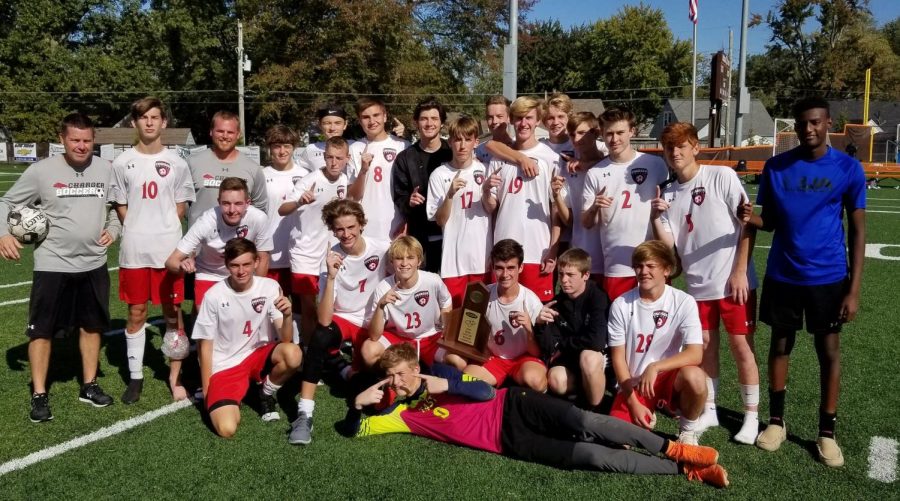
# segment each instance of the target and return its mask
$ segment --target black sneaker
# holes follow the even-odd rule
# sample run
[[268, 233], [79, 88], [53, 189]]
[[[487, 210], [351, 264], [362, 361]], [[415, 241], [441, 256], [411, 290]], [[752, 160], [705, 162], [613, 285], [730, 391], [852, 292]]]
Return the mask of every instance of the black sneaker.
[[79, 395], [79, 400], [82, 402], [89, 403], [96, 407], [105, 407], [113, 403], [113, 398], [106, 394], [95, 381], [92, 381], [82, 386]]
[[31, 403], [30, 420], [35, 423], [48, 421], [54, 419], [49, 406], [49, 397], [47, 393], [35, 393], [31, 399]]
[[269, 422], [280, 420], [280, 416], [277, 409], [277, 403], [274, 395], [266, 395], [260, 385], [259, 393], [261, 416], [262, 421]]
[[131, 404], [136, 402], [140, 399], [140, 395], [142, 391], [143, 385], [143, 379], [131, 379], [129, 382], [127, 387], [121, 398], [122, 402], [126, 404]]

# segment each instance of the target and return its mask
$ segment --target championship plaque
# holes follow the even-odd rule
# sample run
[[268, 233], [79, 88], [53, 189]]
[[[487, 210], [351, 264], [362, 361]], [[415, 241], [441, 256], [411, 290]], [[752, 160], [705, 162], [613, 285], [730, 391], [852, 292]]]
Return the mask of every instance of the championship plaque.
[[490, 328], [485, 317], [489, 296], [488, 288], [478, 280], [467, 285], [462, 307], [453, 310], [450, 315], [449, 324], [445, 330], [443, 338], [438, 343], [448, 352], [462, 357], [471, 362], [482, 363], [486, 362], [490, 355], [487, 348], [487, 341], [490, 334]]

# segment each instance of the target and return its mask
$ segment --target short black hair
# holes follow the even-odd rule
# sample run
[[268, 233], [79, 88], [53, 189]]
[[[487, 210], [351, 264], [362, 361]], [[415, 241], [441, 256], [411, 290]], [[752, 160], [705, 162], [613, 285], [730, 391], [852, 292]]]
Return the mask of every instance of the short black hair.
[[255, 259], [257, 256], [257, 248], [253, 242], [245, 238], [238, 237], [229, 240], [226, 244], [223, 253], [226, 264], [229, 263], [238, 257], [246, 253], [252, 253]]
[[442, 123], [446, 122], [446, 111], [441, 103], [433, 97], [429, 97], [417, 104], [413, 114], [414, 120], [418, 120], [422, 112], [433, 109], [438, 110], [439, 116]]
[[518, 260], [518, 264], [521, 265], [524, 263], [524, 250], [521, 244], [512, 239], [503, 239], [494, 245], [490, 252], [490, 256], [492, 264], [499, 261], [501, 262], [510, 260], [514, 258]]
[[68, 128], [72, 127], [73, 128], [86, 130], [88, 129], [93, 130], [95, 126], [93, 120], [83, 113], [76, 112], [65, 116], [60, 123], [59, 128], [59, 134], [65, 136], [68, 131]]
[[811, 109], [824, 109], [827, 117], [830, 117], [830, 105], [824, 98], [816, 96], [807, 97], [795, 102], [792, 108], [792, 115], [794, 119], [798, 119], [805, 112]]

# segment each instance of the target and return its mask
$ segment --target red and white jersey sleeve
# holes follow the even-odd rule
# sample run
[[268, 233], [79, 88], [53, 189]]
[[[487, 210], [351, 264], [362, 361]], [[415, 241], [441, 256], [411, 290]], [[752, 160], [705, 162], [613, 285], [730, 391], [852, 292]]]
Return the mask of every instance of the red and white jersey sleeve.
[[527, 353], [527, 332], [513, 317], [524, 308], [528, 313], [533, 323], [537, 318], [542, 308], [542, 304], [536, 294], [526, 287], [520, 285], [517, 297], [509, 304], [502, 303], [498, 297], [496, 283], [488, 286], [490, 295], [486, 313], [486, 318], [490, 324], [491, 335], [488, 341], [488, 347], [493, 355], [505, 359], [514, 359]]
[[625, 346], [626, 360], [632, 377], [640, 376], [650, 363], [669, 358], [679, 353], [685, 345], [703, 345], [702, 331], [696, 302], [694, 298], [684, 292], [667, 285], [662, 296], [651, 304], [641, 301], [637, 288], [630, 290], [615, 300], [611, 306], [608, 326], [609, 346]]
[[[342, 265], [335, 279], [333, 301], [333, 313], [358, 326], [367, 325], [366, 311], [374, 289], [388, 274], [388, 260], [387, 256], [388, 242], [362, 237], [365, 243], [365, 249], [359, 256], [347, 255], [339, 245], [332, 246], [331, 251], [339, 253], [343, 256]], [[319, 281], [320, 300], [325, 291], [327, 276], [323, 270]]]
[[356, 142], [350, 146], [350, 161], [347, 166], [347, 174], [350, 184], [354, 183], [359, 174], [361, 167], [361, 156], [364, 150], [373, 155], [373, 159], [367, 172], [363, 198], [360, 202], [367, 217], [366, 234], [371, 237], [386, 240], [390, 240], [393, 233], [397, 231], [402, 224], [402, 216], [396, 211], [393, 199], [392, 178], [392, 170], [394, 162], [398, 154], [410, 145], [407, 141], [390, 136], [386, 140], [371, 142], [364, 139]]
[[123, 224], [122, 239], [119, 255], [119, 265], [124, 268], [163, 268], [166, 260], [182, 236], [181, 221], [178, 217], [176, 203], [194, 201], [193, 183], [186, 162], [172, 150], [166, 150], [150, 155], [143, 154], [132, 148], [119, 155], [112, 164], [113, 178], [108, 195], [108, 200], [120, 205], [127, 205], [127, 213]]
[[520, 167], [509, 163], [495, 160], [489, 165], [488, 172], [493, 172], [500, 168], [501, 186], [492, 190], [498, 201], [495, 223], [493, 243], [509, 238], [519, 242], [524, 247], [524, 264], [539, 264], [545, 251], [550, 247], [551, 209], [550, 186], [552, 178], [551, 167], [543, 160], [535, 157], [539, 170], [538, 175], [532, 178], [526, 177]]
[[[687, 290], [696, 300], [711, 300], [723, 298], [731, 294], [727, 283], [734, 265], [743, 227], [736, 215], [737, 206], [748, 198], [736, 174], [731, 168], [701, 165], [694, 178], [683, 184], [676, 181], [664, 190], [662, 197], [670, 203], [670, 208], [660, 216], [664, 225], [672, 234], [684, 268]], [[751, 259], [747, 271], [750, 288], [754, 290], [757, 286], [755, 270]]]
[[585, 184], [588, 174], [596, 165], [587, 170], [570, 173], [566, 170], [561, 171], [565, 179], [565, 202], [571, 213], [571, 247], [584, 249], [591, 257], [591, 274], [604, 274], [604, 262], [599, 225], [588, 229], [581, 224], [581, 219], [583, 212], [582, 202], [585, 188]]
[[238, 365], [255, 350], [278, 339], [274, 323], [284, 317], [274, 305], [275, 300], [283, 294], [277, 281], [264, 277], [254, 277], [252, 285], [248, 290], [241, 292], [234, 291], [226, 279], [209, 289], [201, 306], [191, 337], [196, 340], [213, 340], [212, 375]]
[[295, 164], [289, 169], [280, 171], [271, 167], [264, 167], [263, 172], [265, 177], [268, 201], [267, 213], [270, 225], [269, 229], [272, 234], [274, 248], [270, 258], [269, 269], [287, 268], [290, 266], [290, 249], [293, 245], [293, 241], [296, 236], [296, 220], [290, 217], [286, 218], [278, 214], [279, 207], [288, 200], [288, 196], [293, 190], [294, 184], [309, 173], [306, 169]]
[[444, 164], [435, 169], [429, 179], [428, 194], [426, 209], [428, 219], [434, 221], [437, 211], [445, 201], [451, 184], [457, 173], [467, 184], [455, 193], [451, 205], [449, 218], [443, 228], [443, 243], [441, 269], [441, 276], [446, 278], [485, 273], [488, 267], [488, 257], [490, 250], [490, 217], [482, 205], [482, 185], [487, 178], [486, 167], [476, 160], [467, 168], [459, 170], [448, 164]]
[[[396, 289], [400, 299], [396, 302], [385, 307], [385, 329], [404, 337], [411, 339], [419, 339], [431, 336], [441, 331], [441, 310], [451, 308], [452, 300], [449, 291], [439, 275], [419, 269], [417, 283], [409, 289]], [[370, 321], [378, 302], [395, 284], [395, 279], [393, 275], [381, 281], [376, 287], [372, 295], [367, 313], [367, 317]]]
[[300, 206], [292, 217], [296, 222], [298, 233], [290, 250], [290, 265], [292, 273], [311, 275], [319, 275], [322, 263], [331, 238], [331, 234], [322, 220], [322, 207], [335, 198], [342, 199], [346, 197], [348, 186], [348, 182], [345, 174], [341, 173], [335, 181], [329, 181], [320, 168], [309, 174], [297, 182], [293, 190], [288, 196], [288, 200], [297, 200], [314, 185], [315, 199], [312, 203]]
[[228, 274], [224, 261], [224, 245], [231, 239], [239, 237], [248, 239], [256, 245], [258, 251], [272, 252], [273, 248], [272, 237], [269, 231], [269, 221], [265, 213], [249, 205], [244, 216], [237, 225], [232, 226], [225, 223], [221, 215], [221, 210], [218, 206], [204, 212], [178, 243], [177, 249], [187, 255], [195, 254], [196, 280], [218, 281], [226, 278]]
[[590, 170], [586, 180], [582, 200], [582, 209], [587, 210], [593, 203], [596, 195], [605, 188], [606, 195], [613, 198], [613, 206], [607, 209], [600, 209], [600, 234], [603, 250], [605, 270], [604, 275], [611, 277], [627, 277], [635, 275], [630, 262], [634, 247], [652, 237], [650, 222], [651, 201], [656, 197], [656, 188], [668, 178], [668, 170], [663, 160], [658, 157], [637, 152], [631, 161], [623, 163], [614, 163], [608, 158], [600, 162], [597, 168]]

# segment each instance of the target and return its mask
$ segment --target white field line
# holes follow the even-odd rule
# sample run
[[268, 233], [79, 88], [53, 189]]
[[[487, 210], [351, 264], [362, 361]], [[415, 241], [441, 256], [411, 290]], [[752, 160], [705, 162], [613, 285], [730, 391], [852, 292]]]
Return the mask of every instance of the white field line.
[[867, 209], [865, 213], [872, 213], [893, 214], [900, 214], [900, 211], [896, 211], [878, 210], [871, 210]]
[[0, 464], [0, 477], [8, 473], [23, 469], [29, 466], [62, 454], [69, 451], [121, 433], [169, 414], [193, 405], [191, 399], [187, 399], [172, 403], [157, 409], [135, 417], [115, 423], [91, 433], [36, 452], [23, 457]]
[[23, 173], [7, 172], [0, 172], [0, 176], [21, 176], [22, 174]]
[[29, 302], [30, 298], [23, 298], [25, 299], [12, 300], [8, 301], [0, 302], [0, 307], [12, 305], [25, 303]]
[[898, 441], [883, 437], [876, 436], [871, 438], [868, 460], [869, 464], [868, 477], [881, 482], [890, 483], [894, 482], [897, 478], [897, 469]]
[[[25, 282], [20, 282], [8, 284], [0, 284], [0, 289], [5, 288], [16, 287], [21, 286], [28, 285], [32, 284], [32, 281], [23, 281]], [[112, 267], [107, 270], [111, 272], [119, 270], [119, 267]]]

